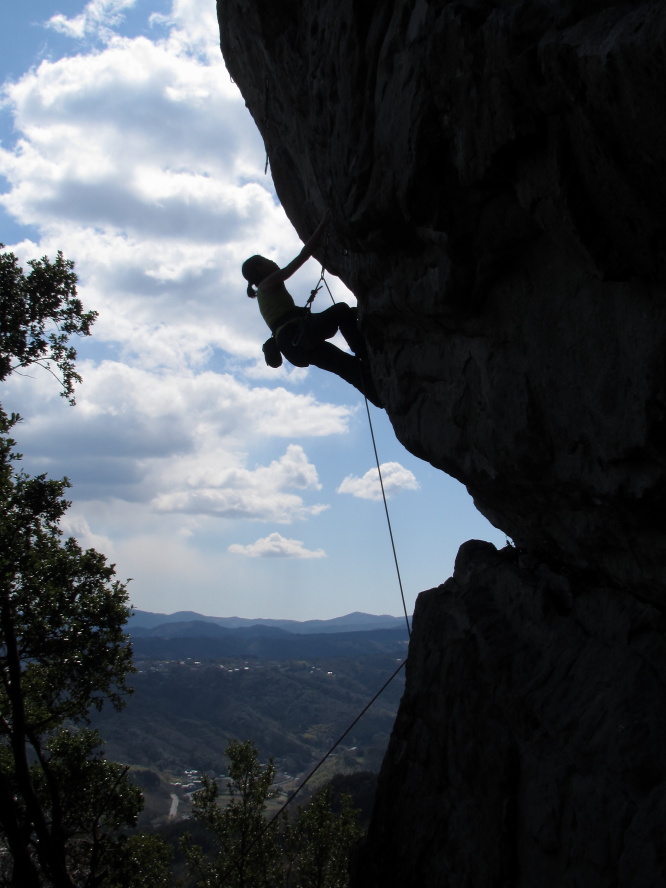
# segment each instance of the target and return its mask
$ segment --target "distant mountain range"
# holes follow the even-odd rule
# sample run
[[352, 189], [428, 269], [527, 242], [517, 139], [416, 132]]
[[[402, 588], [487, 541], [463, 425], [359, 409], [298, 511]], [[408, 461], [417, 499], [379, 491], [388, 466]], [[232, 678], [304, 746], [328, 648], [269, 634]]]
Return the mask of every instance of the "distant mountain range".
[[170, 614], [164, 614], [133, 610], [128, 623], [129, 632], [134, 637], [220, 637], [239, 630], [251, 631], [251, 635], [278, 636], [286, 633], [302, 635], [356, 632], [364, 632], [379, 629], [394, 629], [405, 625], [404, 617], [396, 617], [388, 615], [373, 615], [357, 612], [328, 620], [310, 620], [301, 622], [293, 620], [256, 619], [205, 616], [191, 611], [181, 611]]
[[128, 623], [135, 659], [170, 660], [190, 659], [212, 661], [230, 657], [248, 657], [277, 660], [298, 658], [313, 659], [324, 657], [354, 657], [388, 653], [401, 657], [405, 656], [408, 637], [405, 619], [384, 615], [379, 616], [357, 613], [329, 620], [303, 621], [209, 617], [188, 611], [178, 612], [170, 615], [133, 611]]

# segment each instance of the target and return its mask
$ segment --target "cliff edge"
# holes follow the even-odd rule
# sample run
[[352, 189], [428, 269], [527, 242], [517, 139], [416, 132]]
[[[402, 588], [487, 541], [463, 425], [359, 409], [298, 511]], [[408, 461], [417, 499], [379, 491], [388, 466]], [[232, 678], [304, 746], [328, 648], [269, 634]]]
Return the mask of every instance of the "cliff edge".
[[305, 238], [328, 206], [332, 209], [332, 236], [322, 260], [356, 294], [375, 379], [397, 436], [409, 450], [464, 482], [480, 510], [515, 543], [499, 553], [478, 542], [463, 545], [453, 578], [419, 597], [408, 664], [407, 687], [382, 774], [373, 826], [355, 867], [357, 886], [648, 886], [664, 885], [666, 769], [664, 758], [666, 561], [664, 498], [666, 451], [666, 9], [662, 2], [419, 0], [370, 3], [346, 0], [218, 0], [222, 53], [265, 140], [277, 192], [292, 222]]

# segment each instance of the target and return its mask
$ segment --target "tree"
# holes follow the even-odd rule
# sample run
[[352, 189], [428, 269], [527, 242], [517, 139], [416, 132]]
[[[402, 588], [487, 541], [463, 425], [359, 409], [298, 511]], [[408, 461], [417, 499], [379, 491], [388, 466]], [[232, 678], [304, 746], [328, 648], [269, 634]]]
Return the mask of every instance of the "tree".
[[295, 888], [344, 888], [348, 883], [348, 864], [352, 848], [362, 837], [363, 831], [358, 823], [357, 812], [352, 806], [351, 796], [347, 795], [340, 796], [337, 812], [333, 808], [333, 789], [329, 783], [316, 793], [307, 806], [299, 807], [297, 815], [287, 834], [287, 849], [290, 857], [288, 886]]
[[156, 835], [133, 835], [128, 837], [122, 837], [111, 850], [108, 875], [103, 888], [168, 888], [171, 882], [172, 851], [163, 839]]
[[63, 540], [59, 522], [69, 505], [62, 495], [69, 483], [15, 472], [16, 455], [8, 433], [14, 421], [0, 413], [0, 834], [14, 862], [9, 883], [25, 888], [45, 884], [61, 886], [93, 885], [112, 833], [122, 824], [133, 824], [141, 807], [140, 791], [129, 783], [124, 769], [95, 754], [100, 738], [85, 727], [90, 710], [108, 701], [119, 709], [128, 690], [126, 679], [131, 669], [131, 653], [124, 630], [127, 614], [127, 588], [114, 578], [114, 568], [95, 550], [83, 551], [74, 539]]
[[278, 828], [276, 823], [267, 824], [265, 817], [266, 803], [279, 793], [272, 788], [275, 775], [275, 768], [271, 759], [265, 767], [259, 763], [257, 747], [250, 741], [241, 742], [234, 739], [224, 751], [229, 760], [228, 805], [221, 800], [217, 780], [202, 774], [203, 788], [194, 795], [193, 816], [210, 831], [214, 840], [215, 852], [208, 858], [201, 847], [193, 845], [188, 839], [184, 843], [185, 855], [191, 871], [199, 877], [199, 885], [209, 888], [264, 888], [281, 884], [281, 863], [278, 842]]
[[[108, 702], [118, 710], [129, 690], [126, 681], [131, 669], [131, 651], [123, 628], [128, 616], [126, 586], [115, 579], [115, 569], [95, 549], [83, 550], [74, 539], [63, 540], [59, 523], [69, 505], [64, 496], [69, 481], [32, 477], [16, 469], [20, 457], [9, 434], [20, 418], [7, 416], [0, 406], [0, 847], [0, 884], [24, 887], [89, 888], [120, 885], [116, 877], [126, 860], [127, 840], [118, 834], [119, 827], [133, 825], [142, 806], [141, 792], [128, 780], [127, 769], [101, 757], [99, 735], [88, 727], [89, 713]], [[25, 278], [12, 254], [0, 255], [0, 380], [17, 368], [35, 364], [55, 366], [67, 398], [73, 403], [75, 352], [67, 340], [72, 333], [87, 335], [96, 313], [84, 313], [76, 295], [74, 267], [60, 255], [53, 265], [48, 259], [30, 263], [33, 271]], [[145, 857], [149, 847], [133, 836], [132, 857]], [[157, 877], [150, 885], [166, 884]]]
[[88, 336], [98, 314], [93, 311], [85, 312], [76, 290], [77, 279], [72, 261], [64, 259], [61, 251], [53, 264], [47, 257], [27, 262], [31, 269], [26, 277], [13, 252], [0, 253], [0, 381], [5, 380], [11, 372], [33, 365], [43, 366], [59, 378], [63, 390], [61, 394], [74, 404], [74, 383], [82, 381], [75, 368], [76, 351], [68, 341], [73, 334]]
[[210, 830], [214, 840], [214, 853], [208, 857], [202, 849], [186, 840], [184, 849], [190, 868], [199, 878], [201, 888], [241, 888], [344, 888], [348, 881], [348, 862], [352, 847], [361, 838], [362, 832], [349, 796], [340, 797], [337, 811], [333, 810], [333, 790], [329, 785], [319, 791], [307, 806], [301, 807], [292, 822], [285, 817], [266, 819], [267, 802], [280, 794], [273, 786], [275, 770], [271, 759], [265, 767], [259, 763], [257, 747], [251, 742], [231, 741], [225, 752], [229, 759], [228, 805], [220, 796], [217, 781], [203, 774], [204, 788], [194, 795], [194, 818]]

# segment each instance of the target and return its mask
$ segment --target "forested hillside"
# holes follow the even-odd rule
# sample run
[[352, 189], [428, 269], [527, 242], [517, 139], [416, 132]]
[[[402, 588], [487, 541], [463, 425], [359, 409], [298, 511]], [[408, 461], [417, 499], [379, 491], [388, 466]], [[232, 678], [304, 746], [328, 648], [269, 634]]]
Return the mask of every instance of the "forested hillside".
[[[131, 679], [135, 692], [121, 713], [103, 711], [94, 718], [105, 740], [106, 754], [110, 759], [174, 774], [201, 769], [223, 774], [225, 766], [223, 752], [229, 738], [254, 739], [263, 758], [273, 755], [280, 769], [294, 774], [307, 768], [325, 753], [392, 673], [405, 650], [404, 645], [396, 644], [394, 652], [364, 656], [277, 660], [253, 658], [228, 658], [220, 662], [187, 660], [138, 660], [138, 673]], [[343, 770], [364, 769], [377, 770], [387, 743], [403, 687], [401, 672], [345, 740], [347, 762]]]

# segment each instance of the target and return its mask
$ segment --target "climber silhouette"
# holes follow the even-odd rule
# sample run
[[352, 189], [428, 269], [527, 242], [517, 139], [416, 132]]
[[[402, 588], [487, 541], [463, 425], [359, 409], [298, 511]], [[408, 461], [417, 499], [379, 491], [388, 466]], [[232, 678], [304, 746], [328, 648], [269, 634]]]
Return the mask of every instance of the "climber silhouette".
[[[260, 255], [252, 256], [243, 263], [242, 274], [248, 283], [247, 294], [250, 298], [257, 298], [260, 312], [273, 335], [263, 346], [264, 354], [268, 365], [278, 367], [282, 364], [281, 354], [292, 364], [299, 367], [315, 366], [334, 373], [355, 387], [380, 409], [382, 404], [371, 377], [365, 343], [358, 327], [357, 310], [345, 303], [337, 303], [317, 314], [312, 314], [309, 309], [297, 307], [284, 284], [311, 256], [325, 229], [329, 219], [328, 212], [298, 255], [282, 269], [274, 262]], [[327, 341], [339, 330], [354, 354], [350, 355]]]

